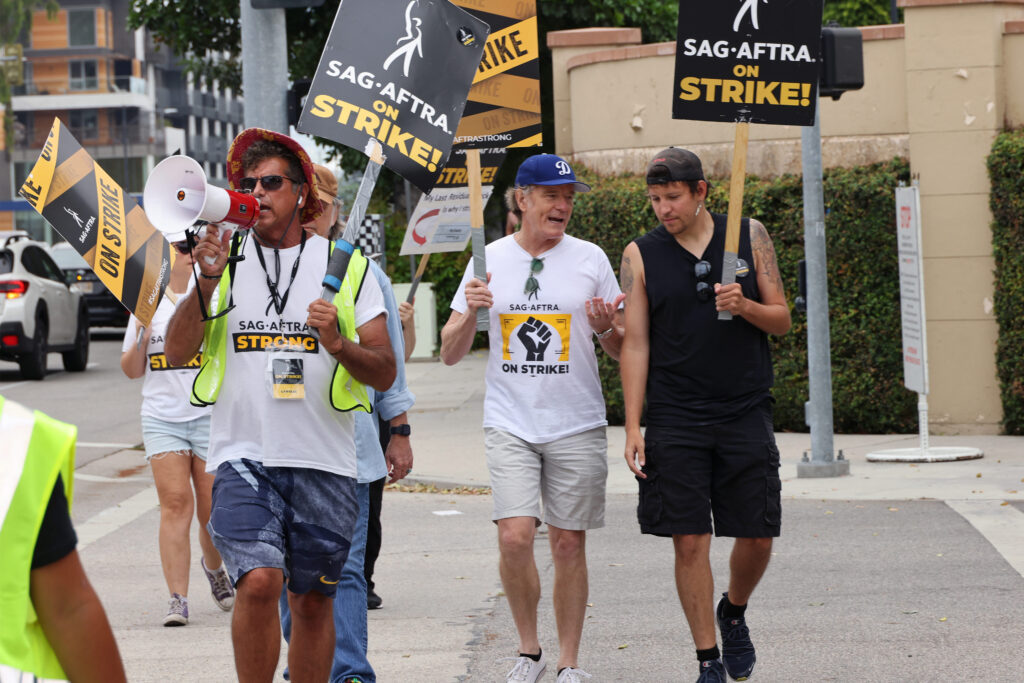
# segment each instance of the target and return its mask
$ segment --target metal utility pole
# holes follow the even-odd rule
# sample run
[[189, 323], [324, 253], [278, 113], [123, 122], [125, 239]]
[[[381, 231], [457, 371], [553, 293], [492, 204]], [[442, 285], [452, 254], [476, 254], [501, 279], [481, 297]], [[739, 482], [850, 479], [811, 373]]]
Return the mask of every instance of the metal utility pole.
[[245, 107], [244, 122], [246, 127], [259, 127], [285, 134], [289, 134], [286, 93], [289, 82], [285, 13], [284, 8], [252, 9], [251, 0], [240, 0], [240, 12], [242, 40], [242, 78]]
[[798, 477], [831, 477], [849, 473], [849, 462], [844, 459], [841, 452], [836, 459], [833, 450], [833, 422], [827, 269], [822, 170], [819, 102], [816, 108], [814, 126], [801, 128], [803, 181], [804, 225], [804, 246], [807, 276], [807, 308], [809, 383], [809, 399], [805, 406], [806, 420], [811, 432], [811, 458], [806, 451], [802, 460], [797, 466]]

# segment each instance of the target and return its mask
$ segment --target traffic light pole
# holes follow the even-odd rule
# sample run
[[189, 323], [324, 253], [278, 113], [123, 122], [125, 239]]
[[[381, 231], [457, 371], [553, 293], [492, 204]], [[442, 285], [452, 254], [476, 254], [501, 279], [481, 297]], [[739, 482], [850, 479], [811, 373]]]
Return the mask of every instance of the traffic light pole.
[[254, 9], [251, 5], [251, 0], [240, 0], [240, 12], [242, 43], [242, 77], [245, 108], [244, 124], [246, 128], [259, 127], [285, 134], [289, 133], [286, 96], [287, 86], [289, 82], [285, 13], [285, 9]]
[[811, 431], [811, 458], [805, 451], [802, 461], [797, 464], [797, 477], [832, 477], [849, 473], [849, 464], [841, 454], [836, 458], [833, 451], [833, 423], [827, 266], [823, 192], [819, 102], [816, 108], [814, 126], [801, 128], [803, 181], [804, 227], [804, 246], [806, 266], [807, 334], [809, 377], [809, 399], [805, 406], [806, 421]]

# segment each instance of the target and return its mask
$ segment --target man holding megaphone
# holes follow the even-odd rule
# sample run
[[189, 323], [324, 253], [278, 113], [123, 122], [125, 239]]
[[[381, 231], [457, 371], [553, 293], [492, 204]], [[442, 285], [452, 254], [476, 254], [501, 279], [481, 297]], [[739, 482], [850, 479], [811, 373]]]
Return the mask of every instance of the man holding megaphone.
[[320, 213], [311, 161], [297, 141], [272, 131], [249, 128], [236, 137], [227, 155], [227, 175], [232, 190], [250, 193], [258, 204], [258, 217], [249, 232], [207, 231], [194, 248], [199, 271], [197, 295], [181, 301], [169, 325], [164, 352], [172, 365], [188, 362], [202, 347], [204, 362], [193, 386], [192, 403], [213, 406], [207, 470], [215, 472], [210, 531], [237, 590], [231, 631], [239, 681], [270, 680], [278, 664], [281, 637], [276, 604], [283, 585], [287, 585], [293, 631], [287, 660], [292, 680], [328, 680], [334, 644], [332, 601], [349, 548], [357, 512], [354, 410], [369, 411], [365, 384], [383, 392], [392, 384], [396, 373], [381, 289], [373, 277], [366, 277], [367, 261], [355, 252], [340, 290], [330, 302], [319, 297], [332, 243], [301, 228]]

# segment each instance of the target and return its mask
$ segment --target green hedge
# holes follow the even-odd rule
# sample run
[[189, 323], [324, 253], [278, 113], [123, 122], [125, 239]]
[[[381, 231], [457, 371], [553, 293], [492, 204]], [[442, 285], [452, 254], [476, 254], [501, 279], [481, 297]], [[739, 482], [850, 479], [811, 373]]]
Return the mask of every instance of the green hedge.
[[[846, 433], [913, 433], [917, 430], [916, 396], [902, 385], [898, 268], [893, 192], [899, 181], [909, 179], [908, 163], [899, 159], [866, 167], [826, 171], [824, 179], [834, 417], [834, 431]], [[657, 224], [639, 177], [607, 179], [588, 176], [596, 190], [578, 198], [570, 229], [574, 235], [602, 245], [617, 273], [623, 247], [631, 240]], [[746, 178], [743, 214], [760, 218], [772, 236], [790, 305], [796, 296], [798, 261], [803, 258], [802, 179], [792, 175], [771, 179]], [[805, 431], [804, 404], [808, 395], [806, 316], [794, 312], [792, 329], [787, 335], [771, 338], [775, 370], [776, 428], [787, 431]], [[624, 416], [616, 363], [602, 354], [600, 361], [610, 423], [621, 423]], [[728, 179], [714, 179], [708, 203], [710, 210], [724, 212], [728, 203]]]
[[1024, 242], [1024, 129], [1002, 133], [997, 136], [987, 163], [991, 183], [990, 206], [993, 217], [992, 229], [995, 264], [995, 283], [994, 306], [999, 331], [996, 352], [997, 369], [1002, 399], [1004, 431], [1008, 434], [1024, 435], [1024, 319], [1020, 316], [1024, 306], [1024, 256], [1020, 247]]
[[[894, 187], [910, 178], [907, 161], [896, 159], [867, 167], [828, 170], [824, 175], [834, 417], [836, 433], [913, 433], [917, 430], [916, 395], [903, 387], [902, 380], [898, 270], [894, 208]], [[624, 245], [657, 224], [640, 177], [603, 178], [584, 172], [580, 176], [595, 187], [592, 192], [578, 196], [569, 232], [603, 247], [617, 275]], [[790, 305], [796, 295], [798, 261], [803, 258], [802, 181], [793, 175], [772, 179], [746, 178], [743, 214], [761, 219], [773, 238]], [[772, 338], [775, 372], [776, 428], [786, 431], [808, 431], [804, 421], [804, 404], [808, 395], [806, 316], [794, 312], [792, 330], [785, 336]], [[432, 255], [426, 279], [435, 283], [439, 326], [448, 319], [450, 301], [470, 256], [468, 250], [457, 254]], [[599, 352], [600, 368], [610, 423], [621, 424], [624, 415], [617, 363]], [[408, 277], [408, 257], [395, 257], [404, 228], [398, 219], [388, 233], [389, 269], [398, 282]], [[728, 179], [712, 179], [713, 188], [707, 204], [712, 211], [724, 212], [728, 203]]]

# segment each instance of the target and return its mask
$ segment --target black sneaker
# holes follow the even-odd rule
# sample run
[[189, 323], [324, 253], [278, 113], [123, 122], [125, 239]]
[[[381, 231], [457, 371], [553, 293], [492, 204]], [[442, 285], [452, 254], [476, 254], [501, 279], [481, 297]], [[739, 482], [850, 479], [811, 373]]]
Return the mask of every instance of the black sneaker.
[[700, 664], [700, 675], [696, 683], [726, 683], [727, 680], [724, 667], [721, 659], [703, 661]]
[[367, 609], [370, 610], [377, 609], [381, 608], [382, 604], [382, 598], [375, 593], [371, 588], [367, 595]]
[[750, 638], [748, 629], [745, 623], [745, 618], [727, 618], [723, 616], [723, 609], [727, 594], [724, 594], [716, 609], [716, 615], [722, 639], [722, 660], [726, 671], [731, 678], [737, 681], [745, 681], [750, 677], [756, 661], [755, 649]]

